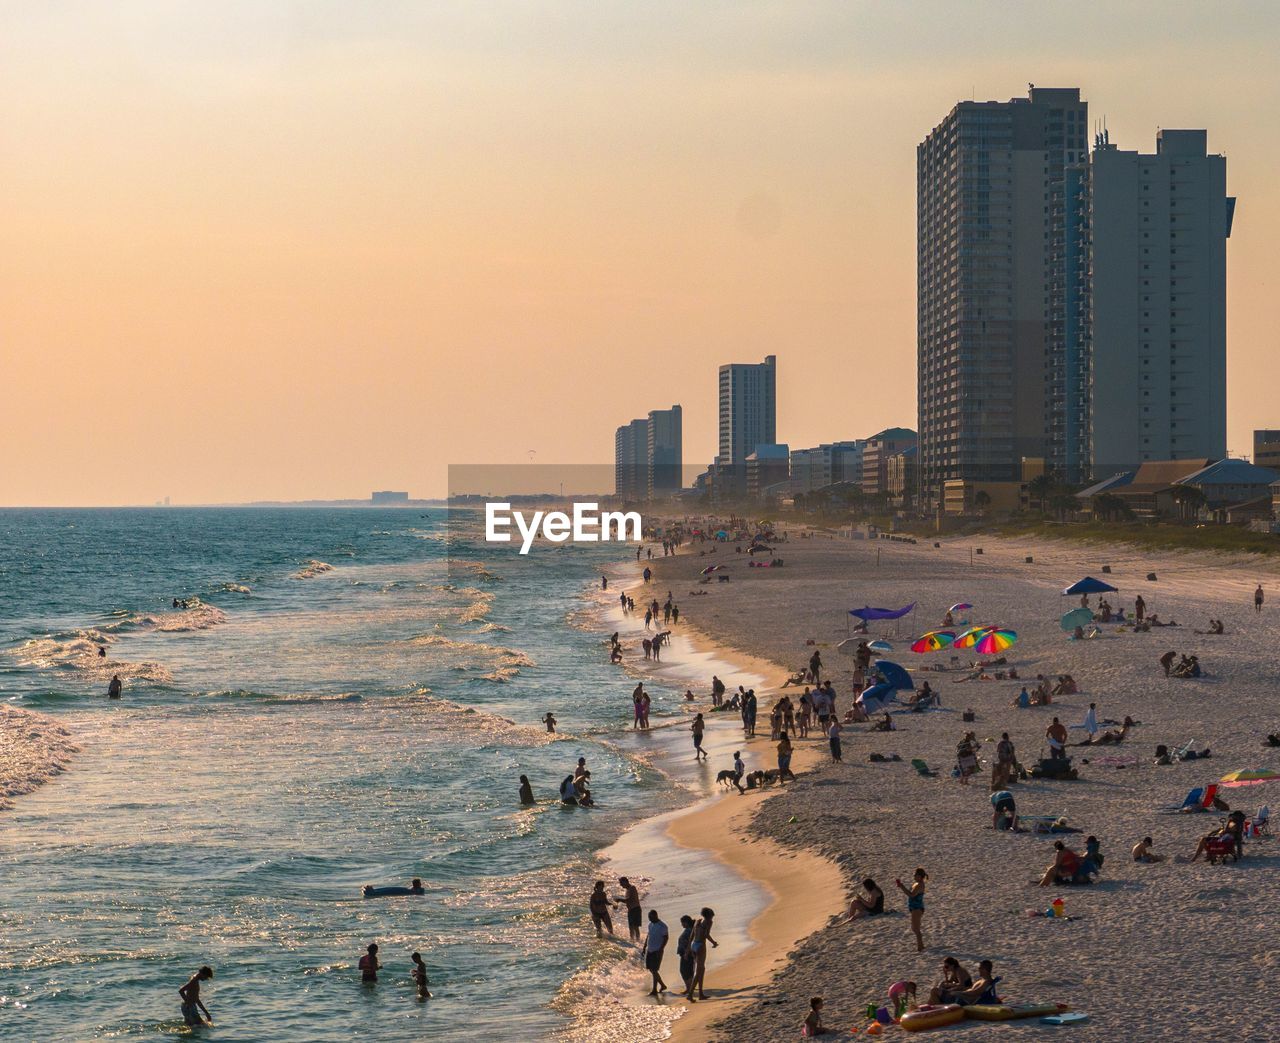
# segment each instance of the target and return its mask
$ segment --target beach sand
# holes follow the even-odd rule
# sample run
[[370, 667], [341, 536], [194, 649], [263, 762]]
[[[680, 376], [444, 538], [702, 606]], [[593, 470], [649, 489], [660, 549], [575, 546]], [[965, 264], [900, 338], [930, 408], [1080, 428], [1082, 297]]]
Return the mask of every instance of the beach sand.
[[[814, 639], [835, 676], [842, 711], [851, 699], [852, 660], [835, 653], [852, 607], [918, 605], [913, 618], [871, 628], [895, 644], [894, 658], [942, 693], [942, 711], [900, 715], [893, 734], [846, 727], [844, 764], [831, 764], [820, 739], [797, 745], [800, 781], [762, 800], [729, 794], [672, 821], [675, 841], [713, 850], [737, 871], [764, 883], [776, 898], [750, 925], [756, 948], [707, 970], [713, 998], [674, 1023], [676, 1040], [795, 1039], [812, 994], [826, 998], [826, 1023], [842, 1032], [865, 1024], [861, 1011], [898, 978], [914, 979], [926, 993], [947, 954], [973, 968], [981, 957], [994, 959], [1002, 996], [1011, 1002], [1057, 1000], [1089, 1013], [1091, 1021], [1068, 1030], [1074, 1040], [1212, 1029], [1236, 1039], [1277, 1039], [1265, 991], [1280, 960], [1271, 920], [1280, 892], [1276, 840], [1251, 842], [1240, 865], [1133, 864], [1128, 848], [1146, 834], [1162, 854], [1187, 857], [1220, 815], [1158, 815], [1156, 809], [1237, 768], [1280, 768], [1280, 751], [1264, 747], [1264, 736], [1279, 729], [1280, 586], [1275, 565], [1257, 560], [1023, 540], [953, 540], [918, 544], [794, 538], [777, 550], [783, 569], [752, 569], [730, 548], [656, 559], [649, 597], [673, 590], [684, 620], [708, 636], [731, 662], [744, 650], [774, 682], [808, 659]], [[1026, 781], [1013, 786], [1021, 816], [1055, 815], [1098, 837], [1107, 858], [1101, 882], [1091, 887], [1041, 889], [1034, 884], [1052, 858], [1052, 838], [992, 830], [988, 763], [1001, 731], [1008, 731], [1025, 766], [1036, 763], [1052, 715], [1076, 726], [1092, 700], [1105, 720], [1131, 715], [1142, 723], [1121, 748], [1072, 750], [1080, 781]], [[956, 601], [974, 602], [972, 621], [1012, 626], [1021, 639], [1007, 657], [1023, 677], [1072, 673], [1082, 690], [1050, 707], [1018, 710], [1009, 705], [1021, 682], [960, 681], [962, 674], [919, 672], [925, 663], [948, 663], [951, 652], [916, 657], [905, 646]], [[1059, 590], [1087, 573], [1108, 579], [1121, 589], [1110, 601], [1128, 608], [1140, 592], [1153, 612], [1184, 625], [1141, 634], [1105, 627], [1099, 639], [1072, 643], [1057, 625], [1060, 614], [1079, 604]], [[849, 885], [869, 874], [884, 887], [891, 915], [846, 926], [826, 926], [843, 910]], [[918, 864], [930, 871], [923, 953], [917, 954], [894, 878], [908, 879]], [[983, 772], [964, 787], [950, 776], [956, 743], [969, 728], [983, 743]], [[1199, 680], [1165, 679], [1155, 660], [1167, 649], [1199, 655], [1209, 675]], [[1214, 757], [1160, 768], [1151, 765], [1153, 746], [1195, 740]], [[1247, 811], [1280, 799], [1280, 783], [1223, 790], [1226, 801]], [[697, 584], [698, 570], [715, 560], [726, 565], [729, 583]], [[1046, 1032], [1034, 1021], [942, 1032]], [[1028, 916], [1059, 896], [1066, 902], [1067, 921]], [[1272, 607], [1255, 616], [1250, 594], [1262, 580]], [[1194, 635], [1212, 616], [1226, 622], [1225, 636]], [[940, 774], [923, 779], [906, 762], [923, 756]], [[733, 723], [712, 714], [713, 732], [735, 742]], [[760, 762], [772, 755], [766, 736], [746, 745]], [[872, 751], [903, 761], [871, 764]], [[971, 726], [960, 719], [967, 706], [978, 716]], [[1062, 837], [1080, 850], [1083, 834]]]

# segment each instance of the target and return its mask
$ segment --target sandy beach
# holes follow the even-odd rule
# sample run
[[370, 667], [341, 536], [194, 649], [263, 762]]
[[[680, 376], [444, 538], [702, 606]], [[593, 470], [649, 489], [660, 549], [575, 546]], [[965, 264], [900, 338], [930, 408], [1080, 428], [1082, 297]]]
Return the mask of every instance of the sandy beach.
[[[901, 977], [932, 986], [944, 955], [954, 955], [972, 970], [982, 957], [994, 960], [1002, 998], [1015, 1002], [1058, 1000], [1090, 1015], [1088, 1023], [1061, 1030], [1083, 1040], [1172, 1031], [1211, 1021], [1234, 1039], [1274, 1039], [1275, 1031], [1253, 997], [1280, 962], [1280, 948], [1266, 924], [1279, 892], [1275, 841], [1250, 842], [1239, 865], [1186, 864], [1200, 836], [1219, 823], [1221, 813], [1162, 815], [1156, 809], [1180, 803], [1187, 791], [1241, 768], [1280, 769], [1280, 751], [1265, 747], [1265, 736], [1280, 727], [1276, 649], [1280, 630], [1280, 586], [1275, 565], [1255, 560], [1018, 540], [870, 541], [795, 539], [777, 550], [783, 569], [751, 569], [729, 546], [704, 557], [697, 546], [676, 557], [654, 559], [651, 589], [661, 600], [670, 588], [683, 613], [678, 633], [701, 632], [722, 657], [769, 677], [760, 712], [765, 719], [777, 682], [808, 659], [814, 640], [836, 682], [842, 713], [852, 699], [852, 660], [836, 653], [852, 606], [917, 607], [903, 622], [872, 624], [872, 635], [894, 643], [893, 657], [941, 692], [942, 710], [896, 716], [894, 733], [846, 727], [844, 764], [832, 764], [820, 739], [797, 744], [798, 782], [763, 798], [726, 795], [675, 819], [668, 830], [678, 843], [701, 847], [767, 887], [773, 900], [749, 927], [756, 947], [723, 964], [709, 963], [710, 998], [674, 1023], [673, 1038], [690, 1040], [795, 1039], [812, 994], [826, 997], [826, 1023], [844, 1033], [866, 1025], [862, 1010]], [[1051, 815], [1084, 832], [1060, 837], [1077, 849], [1094, 833], [1106, 858], [1100, 882], [1090, 887], [1041, 889], [1035, 883], [1052, 859], [1054, 837], [992, 829], [989, 772], [995, 742], [1008, 730], [1023, 765], [1035, 765], [1054, 714], [1070, 727], [1074, 743], [1090, 701], [1103, 721], [1132, 716], [1141, 722], [1119, 747], [1072, 749], [1078, 781], [1022, 781], [1013, 787], [1021, 816]], [[971, 622], [1013, 626], [1021, 638], [1006, 657], [1023, 678], [1071, 673], [1081, 690], [1049, 707], [1013, 708], [1021, 682], [964, 680], [963, 671], [922, 672], [929, 663], [949, 664], [952, 652], [915, 656], [906, 646], [957, 601], [972, 602]], [[1142, 633], [1105, 625], [1096, 640], [1070, 641], [1057, 620], [1078, 602], [1059, 591], [1088, 573], [1119, 587], [1110, 604], [1128, 609], [1139, 592], [1152, 612], [1181, 625]], [[917, 954], [894, 878], [908, 879], [917, 864], [930, 872], [924, 927], [926, 952]], [[884, 887], [890, 916], [834, 927], [852, 885], [868, 875]], [[982, 771], [965, 786], [952, 777], [956, 744], [970, 728], [983, 744]], [[1165, 679], [1156, 660], [1169, 649], [1200, 656], [1205, 678]], [[1213, 757], [1155, 768], [1153, 748], [1193, 741]], [[1280, 782], [1220, 790], [1227, 802], [1251, 815]], [[1035, 1021], [992, 1026], [972, 1022], [942, 1033], [1049, 1031]], [[1135, 865], [1128, 849], [1146, 834], [1170, 862]], [[736, 717], [709, 715], [713, 742], [741, 743]], [[730, 582], [696, 583], [708, 560], [724, 563]], [[1066, 902], [1066, 921], [1028, 915], [1059, 896]], [[765, 767], [772, 758], [766, 723], [763, 737], [743, 745]], [[1250, 595], [1261, 581], [1274, 603], [1257, 616]], [[924, 758], [939, 774], [926, 779], [909, 767], [910, 758]], [[1198, 635], [1210, 617], [1223, 619], [1225, 635]], [[977, 719], [967, 727], [960, 717], [969, 707]], [[902, 761], [869, 762], [871, 752]], [[696, 692], [705, 708], [708, 678]]]

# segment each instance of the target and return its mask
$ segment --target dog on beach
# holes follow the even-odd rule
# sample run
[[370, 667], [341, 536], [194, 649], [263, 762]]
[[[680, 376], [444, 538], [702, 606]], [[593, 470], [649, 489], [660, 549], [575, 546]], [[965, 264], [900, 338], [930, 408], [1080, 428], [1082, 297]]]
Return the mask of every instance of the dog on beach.
[[729, 769], [725, 769], [718, 772], [716, 779], [717, 784], [726, 788], [726, 789], [734, 785], [736, 777], [735, 771]]

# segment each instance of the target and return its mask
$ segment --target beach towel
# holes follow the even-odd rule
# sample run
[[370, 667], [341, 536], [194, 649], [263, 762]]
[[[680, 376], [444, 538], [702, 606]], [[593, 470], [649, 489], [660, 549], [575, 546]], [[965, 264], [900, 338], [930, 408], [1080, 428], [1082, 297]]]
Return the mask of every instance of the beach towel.
[[926, 762], [921, 759], [912, 759], [910, 763], [913, 768], [923, 777], [936, 777], [937, 773], [929, 768]]

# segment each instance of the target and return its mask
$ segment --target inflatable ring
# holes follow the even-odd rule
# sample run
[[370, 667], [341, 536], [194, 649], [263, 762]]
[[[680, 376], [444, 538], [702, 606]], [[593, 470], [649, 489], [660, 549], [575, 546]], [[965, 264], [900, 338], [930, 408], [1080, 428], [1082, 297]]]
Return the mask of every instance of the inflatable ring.
[[904, 1015], [899, 1022], [902, 1029], [911, 1032], [924, 1031], [943, 1027], [957, 1023], [964, 1019], [964, 1010], [960, 1005], [949, 1004], [945, 1005], [923, 1005]]

